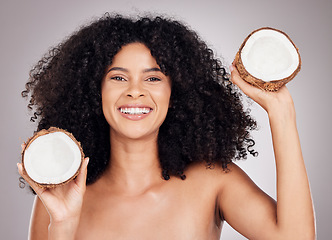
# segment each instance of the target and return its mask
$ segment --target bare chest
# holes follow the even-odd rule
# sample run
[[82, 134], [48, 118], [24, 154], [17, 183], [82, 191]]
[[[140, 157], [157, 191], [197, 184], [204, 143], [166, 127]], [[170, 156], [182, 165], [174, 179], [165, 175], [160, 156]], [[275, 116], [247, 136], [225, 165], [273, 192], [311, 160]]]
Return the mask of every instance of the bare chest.
[[219, 239], [221, 228], [221, 224], [220, 220], [216, 218], [215, 197], [207, 193], [197, 194], [193, 194], [191, 190], [182, 191], [148, 192], [138, 196], [118, 196], [114, 195], [96, 196], [90, 196], [91, 199], [87, 200], [83, 207], [80, 225], [77, 234], [77, 239], [83, 240], [86, 239], [138, 239], [145, 239], [143, 240], [154, 239]]

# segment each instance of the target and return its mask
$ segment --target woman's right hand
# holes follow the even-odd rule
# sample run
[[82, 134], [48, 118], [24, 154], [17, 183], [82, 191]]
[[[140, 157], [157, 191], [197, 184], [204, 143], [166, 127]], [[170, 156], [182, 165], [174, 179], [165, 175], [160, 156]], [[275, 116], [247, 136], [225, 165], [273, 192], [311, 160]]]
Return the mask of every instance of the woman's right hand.
[[[50, 217], [50, 226], [54, 227], [63, 225], [70, 226], [74, 234], [78, 225], [82, 207], [84, 194], [86, 189], [86, 185], [87, 167], [89, 159], [85, 158], [79, 173], [75, 179], [64, 185], [51, 188], [44, 188], [40, 187], [33, 182], [26, 174], [23, 170], [23, 167], [21, 163], [17, 164], [19, 173], [27, 182], [31, 186], [38, 196], [44, 205]], [[26, 145], [22, 145], [22, 149], [24, 149]]]

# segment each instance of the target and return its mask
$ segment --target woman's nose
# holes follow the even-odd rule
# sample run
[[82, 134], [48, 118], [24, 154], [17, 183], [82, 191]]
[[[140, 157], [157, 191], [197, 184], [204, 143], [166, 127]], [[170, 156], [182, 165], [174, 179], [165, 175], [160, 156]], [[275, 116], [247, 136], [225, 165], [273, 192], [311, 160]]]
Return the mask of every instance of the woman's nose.
[[127, 91], [127, 96], [133, 98], [137, 98], [142, 97], [146, 95], [146, 90], [142, 87], [140, 83], [131, 83]]

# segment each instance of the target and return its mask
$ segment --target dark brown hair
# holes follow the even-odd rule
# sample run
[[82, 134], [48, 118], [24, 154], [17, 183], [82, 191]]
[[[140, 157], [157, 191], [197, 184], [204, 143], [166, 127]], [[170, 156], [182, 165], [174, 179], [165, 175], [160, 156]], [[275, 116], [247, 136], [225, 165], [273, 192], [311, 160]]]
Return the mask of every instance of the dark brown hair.
[[243, 108], [239, 93], [228, 80], [228, 75], [221, 63], [197, 34], [180, 22], [161, 17], [132, 19], [117, 15], [106, 14], [101, 18], [82, 28], [56, 47], [49, 51], [30, 72], [30, 78], [22, 95], [30, 99], [28, 106], [33, 112], [32, 121], [38, 121], [38, 131], [53, 126], [65, 129], [73, 134], [82, 144], [85, 154], [91, 158], [88, 168], [87, 184], [93, 183], [104, 171], [109, 163], [110, 149], [109, 127], [102, 113], [101, 100], [101, 83], [106, 69], [111, 63], [114, 56], [124, 45], [134, 42], [140, 42], [146, 45], [164, 73], [169, 76], [172, 82], [171, 107], [164, 122], [160, 128], [158, 140], [160, 162], [162, 169], [162, 176], [167, 180], [171, 175], [185, 178], [184, 171], [193, 162], [205, 162], [210, 168], [218, 162], [225, 170], [230, 162], [235, 159], [246, 158], [248, 151], [254, 155], [257, 153], [251, 149], [255, 142], [249, 137], [249, 131], [256, 128], [256, 123]]

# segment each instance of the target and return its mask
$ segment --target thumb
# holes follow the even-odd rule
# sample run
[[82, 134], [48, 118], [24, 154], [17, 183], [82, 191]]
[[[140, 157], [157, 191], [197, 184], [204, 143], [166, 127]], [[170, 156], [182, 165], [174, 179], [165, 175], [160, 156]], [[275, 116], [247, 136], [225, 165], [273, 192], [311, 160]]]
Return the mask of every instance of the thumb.
[[235, 65], [231, 65], [230, 67], [231, 75], [231, 81], [236, 85], [248, 96], [254, 99], [256, 95], [262, 90], [250, 84], [241, 78], [241, 77]]
[[89, 157], [85, 158], [82, 164], [82, 166], [78, 175], [75, 180], [76, 184], [80, 187], [78, 188], [85, 188], [86, 184], [87, 171], [88, 161], [89, 163], [89, 158], [87, 158]]

